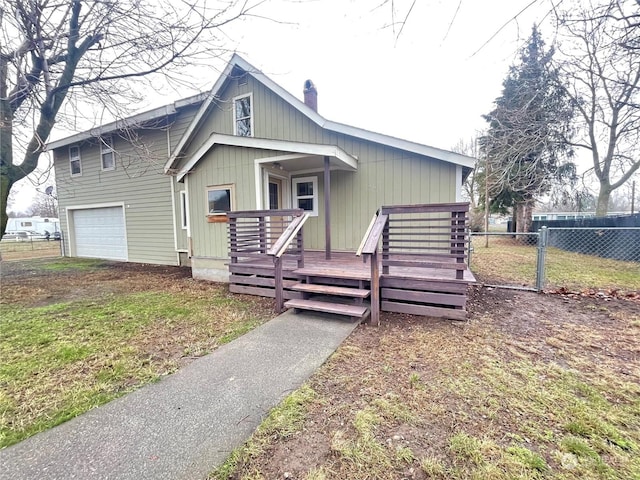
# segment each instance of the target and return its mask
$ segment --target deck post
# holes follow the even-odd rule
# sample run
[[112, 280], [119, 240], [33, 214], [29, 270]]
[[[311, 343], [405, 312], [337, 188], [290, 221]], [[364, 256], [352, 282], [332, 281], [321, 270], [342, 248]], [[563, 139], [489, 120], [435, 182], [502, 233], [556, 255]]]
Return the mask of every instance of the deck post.
[[382, 268], [383, 274], [389, 274], [389, 266], [384, 262], [390, 259], [389, 255], [390, 247], [389, 240], [390, 242], [389, 223], [388, 219], [385, 223], [382, 234], [382, 252], [383, 266]]
[[283, 310], [284, 305], [283, 292], [283, 280], [282, 265], [282, 261], [281, 257], [273, 256], [274, 264], [274, 273], [275, 293], [276, 313], [280, 314]]
[[371, 322], [376, 324], [378, 327], [380, 324], [380, 276], [378, 256], [378, 249], [377, 246], [371, 255], [371, 283], [370, 281], [371, 289]]
[[297, 235], [296, 244], [299, 256], [298, 261], [298, 268], [304, 268], [304, 248], [303, 233], [303, 229], [300, 229], [300, 230]]
[[452, 233], [451, 237], [452, 241], [451, 246], [451, 253], [456, 256], [456, 263], [460, 264], [461, 269], [456, 270], [456, 279], [464, 279], [464, 252], [465, 244], [464, 246], [465, 232], [465, 212], [461, 211], [453, 211], [451, 215], [451, 229]]
[[265, 217], [258, 217], [258, 229], [260, 241], [259, 240], [260, 248], [260, 253], [266, 253], [267, 249], [266, 232], [267, 234], [266, 222]]
[[330, 157], [326, 156], [324, 158], [324, 191], [325, 237], [325, 258], [330, 261], [331, 258], [331, 238], [330, 215]]
[[[230, 253], [235, 253], [237, 250], [237, 221], [235, 217], [231, 217], [228, 219], [229, 223], [229, 237]], [[231, 263], [237, 263], [238, 259], [235, 255], [230, 255], [230, 259]]]

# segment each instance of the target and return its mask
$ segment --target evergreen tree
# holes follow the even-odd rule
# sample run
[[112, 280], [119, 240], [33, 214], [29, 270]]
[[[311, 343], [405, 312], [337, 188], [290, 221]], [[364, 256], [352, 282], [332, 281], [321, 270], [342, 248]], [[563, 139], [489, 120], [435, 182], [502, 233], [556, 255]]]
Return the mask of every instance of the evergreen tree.
[[519, 62], [511, 67], [503, 85], [502, 95], [494, 101], [495, 108], [483, 118], [489, 123], [487, 133], [479, 140], [486, 159], [484, 175], [488, 175], [489, 194], [491, 210], [503, 212], [509, 208], [513, 208], [513, 215], [518, 231], [524, 232], [530, 229], [532, 213], [536, 200], [560, 180], [575, 178], [575, 166], [567, 161], [572, 152], [566, 141], [570, 134], [570, 124], [573, 114], [572, 106], [563, 89], [558, 86], [557, 74], [552, 66], [553, 48], [547, 50], [538, 29], [535, 25], [527, 43], [520, 53]]

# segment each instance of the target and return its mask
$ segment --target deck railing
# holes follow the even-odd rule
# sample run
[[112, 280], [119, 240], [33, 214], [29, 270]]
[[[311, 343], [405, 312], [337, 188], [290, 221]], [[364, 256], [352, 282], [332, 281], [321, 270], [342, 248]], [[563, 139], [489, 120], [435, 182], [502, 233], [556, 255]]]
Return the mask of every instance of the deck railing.
[[275, 294], [276, 310], [279, 314], [284, 308], [284, 296], [282, 262], [282, 257], [292, 246], [294, 239], [296, 240], [293, 251], [299, 255], [298, 260], [298, 268], [304, 268], [303, 228], [304, 224], [309, 217], [308, 212], [301, 215], [294, 217], [287, 227], [276, 241], [266, 253], [273, 258], [274, 266]]
[[380, 276], [378, 254], [378, 245], [382, 234], [388, 223], [388, 215], [382, 214], [378, 211], [372, 220], [364, 236], [356, 255], [364, 255], [365, 263], [369, 258], [371, 271], [371, 280], [370, 284], [371, 296], [371, 321], [376, 323], [376, 325], [380, 325]]
[[463, 279], [466, 266], [466, 253], [469, 240], [467, 228], [469, 203], [409, 205], [399, 206], [382, 206], [381, 213], [389, 217], [382, 233], [382, 274], [389, 274], [391, 267], [453, 269], [456, 273], [456, 279]]
[[[227, 214], [229, 225], [229, 256], [232, 264], [247, 260], [265, 258], [269, 249], [273, 246], [294, 219], [303, 215], [304, 211], [300, 209], [283, 209], [281, 210], [259, 210], [230, 212]], [[294, 250], [290, 250], [288, 253], [303, 261], [304, 252], [301, 246]]]
[[[380, 275], [393, 275], [392, 267], [402, 267], [402, 275], [410, 276], [413, 269], [454, 269], [456, 279], [463, 279], [467, 266], [465, 262], [467, 245], [469, 241], [467, 226], [469, 205], [465, 203], [452, 203], [448, 204], [436, 204], [384, 206], [374, 216], [364, 236], [357, 253], [365, 256], [363, 260], [369, 259], [371, 267], [371, 321], [379, 324], [381, 302]], [[381, 263], [377, 248], [382, 238]]]

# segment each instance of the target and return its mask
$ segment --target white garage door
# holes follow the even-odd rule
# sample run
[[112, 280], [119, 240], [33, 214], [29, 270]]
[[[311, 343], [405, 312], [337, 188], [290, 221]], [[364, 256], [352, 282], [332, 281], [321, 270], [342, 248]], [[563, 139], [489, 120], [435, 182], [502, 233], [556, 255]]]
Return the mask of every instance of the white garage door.
[[124, 217], [122, 207], [110, 207], [106, 208], [82, 209], [73, 211], [74, 239], [76, 256], [118, 260], [127, 260], [127, 248]]

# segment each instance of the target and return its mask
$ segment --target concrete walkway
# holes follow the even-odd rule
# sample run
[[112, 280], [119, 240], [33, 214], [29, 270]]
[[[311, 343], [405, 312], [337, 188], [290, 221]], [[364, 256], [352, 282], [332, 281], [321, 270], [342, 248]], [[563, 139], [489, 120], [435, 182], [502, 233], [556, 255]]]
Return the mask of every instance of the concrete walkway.
[[54, 428], [0, 451], [0, 479], [20, 480], [25, 479], [133, 479], [137, 480], [150, 479], [201, 479], [223, 462], [231, 451], [248, 439], [270, 409], [303, 383], [335, 350], [358, 323], [313, 315], [287, 312], [206, 356], [195, 361], [174, 374]]

